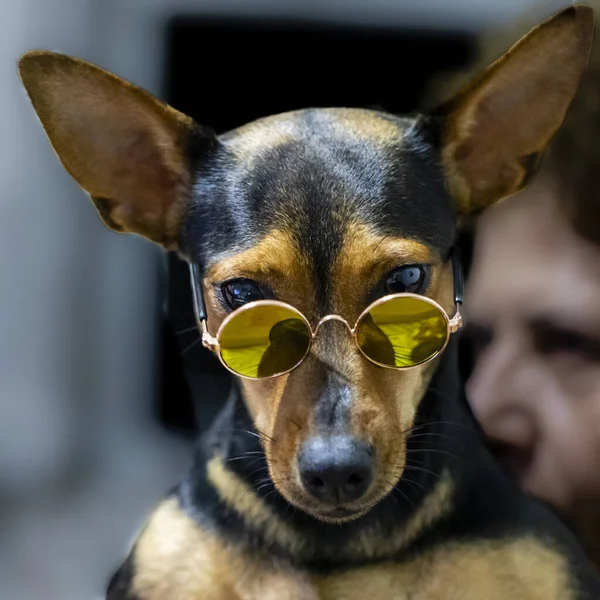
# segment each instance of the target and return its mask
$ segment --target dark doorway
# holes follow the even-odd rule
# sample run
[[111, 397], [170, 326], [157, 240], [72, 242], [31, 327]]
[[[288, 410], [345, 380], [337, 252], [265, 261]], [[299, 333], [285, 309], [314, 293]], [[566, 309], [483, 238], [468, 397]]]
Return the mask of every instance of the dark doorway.
[[[220, 132], [270, 114], [301, 108], [331, 106], [380, 108], [397, 114], [414, 112], [428, 80], [437, 72], [466, 63], [472, 54], [472, 39], [467, 35], [434, 31], [327, 26], [304, 22], [285, 22], [270, 20], [227, 20], [182, 16], [170, 20], [167, 29], [167, 51], [163, 98], [177, 109]], [[230, 386], [230, 377], [217, 359], [199, 345], [197, 332], [180, 333], [194, 326], [187, 268], [174, 254], [169, 259], [169, 288], [168, 307], [164, 316], [164, 349], [163, 390], [159, 401], [158, 416], [165, 425], [185, 434], [195, 435], [209, 423], [227, 396]]]

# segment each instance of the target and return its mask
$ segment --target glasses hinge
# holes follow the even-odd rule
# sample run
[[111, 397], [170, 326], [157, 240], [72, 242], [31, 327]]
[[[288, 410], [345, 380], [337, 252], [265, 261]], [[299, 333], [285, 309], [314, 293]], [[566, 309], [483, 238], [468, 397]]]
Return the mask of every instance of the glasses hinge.
[[463, 322], [463, 318], [460, 312], [460, 306], [458, 303], [456, 307], [456, 312], [452, 319], [450, 320], [449, 325], [451, 333], [454, 333], [459, 330], [462, 326]]
[[203, 346], [213, 351], [218, 345], [218, 340], [209, 333], [207, 328], [206, 321], [202, 320], [200, 323], [200, 326], [202, 334], [202, 342]]

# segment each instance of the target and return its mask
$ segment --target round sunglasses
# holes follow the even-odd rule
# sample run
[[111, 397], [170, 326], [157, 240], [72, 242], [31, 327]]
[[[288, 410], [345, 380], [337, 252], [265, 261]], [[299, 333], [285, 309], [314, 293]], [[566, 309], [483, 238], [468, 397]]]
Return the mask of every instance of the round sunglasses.
[[261, 300], [248, 303], [230, 313], [221, 324], [215, 337], [208, 332], [200, 269], [197, 264], [190, 263], [190, 273], [196, 318], [202, 333], [202, 344], [216, 353], [223, 365], [234, 374], [247, 379], [261, 379], [277, 377], [290, 372], [299, 366], [309, 354], [320, 327], [326, 322], [335, 320], [344, 324], [364, 357], [378, 366], [393, 369], [408, 369], [420, 366], [432, 360], [446, 348], [451, 334], [462, 326], [460, 307], [463, 301], [463, 280], [459, 261], [454, 251], [451, 258], [453, 266], [455, 313], [451, 319], [442, 306], [430, 298], [410, 293], [388, 295], [375, 301], [364, 310], [352, 326], [339, 315], [326, 315], [313, 327], [301, 312], [289, 304], [274, 300]]

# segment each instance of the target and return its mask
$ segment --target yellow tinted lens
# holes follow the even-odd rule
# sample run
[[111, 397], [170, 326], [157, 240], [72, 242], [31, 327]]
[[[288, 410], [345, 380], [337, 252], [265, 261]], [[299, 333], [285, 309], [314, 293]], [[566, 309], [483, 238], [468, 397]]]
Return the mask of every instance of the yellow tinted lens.
[[255, 378], [267, 377], [283, 373], [295, 367], [306, 355], [310, 342], [310, 333], [306, 324], [295, 311], [285, 307], [267, 304], [257, 304], [234, 315], [222, 330], [220, 338], [220, 351], [224, 363], [235, 372], [243, 376]]
[[448, 334], [448, 327], [445, 315], [435, 306], [424, 300], [411, 297], [399, 297], [390, 299], [376, 306], [362, 317], [357, 328], [357, 342], [363, 353], [372, 360], [382, 365], [396, 367], [411, 367], [427, 361], [443, 348]]

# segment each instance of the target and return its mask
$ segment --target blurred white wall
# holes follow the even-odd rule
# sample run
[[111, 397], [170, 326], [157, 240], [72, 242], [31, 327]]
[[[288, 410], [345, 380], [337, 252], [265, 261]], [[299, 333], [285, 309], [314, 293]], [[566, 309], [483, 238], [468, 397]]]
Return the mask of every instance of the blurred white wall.
[[187, 455], [174, 441], [157, 431], [150, 418], [161, 266], [160, 253], [146, 241], [109, 232], [100, 222], [89, 200], [63, 169], [51, 149], [17, 77], [16, 62], [20, 54], [32, 48], [55, 49], [101, 63], [102, 49], [110, 45], [110, 34], [98, 26], [108, 2], [85, 0], [21, 0], [0, 4], [0, 370], [0, 598], [10, 600], [80, 600], [97, 596], [105, 584], [104, 578], [120, 558], [133, 529], [156, 499], [177, 480]]
[[51, 149], [17, 78], [16, 61], [22, 52], [35, 48], [53, 49], [86, 58], [157, 93], [162, 76], [163, 20], [180, 9], [217, 13], [291, 15], [336, 20], [472, 29], [507, 19], [534, 0], [427, 0], [204, 0], [6, 0], [0, 3], [0, 313], [0, 596], [2, 600], [83, 600], [99, 596], [111, 569], [118, 563], [136, 526], [163, 491], [176, 481], [187, 460], [187, 449], [156, 429], [150, 418], [149, 405], [152, 396], [162, 265], [159, 251], [141, 239], [110, 233], [100, 222], [88, 199], [62, 168]]

